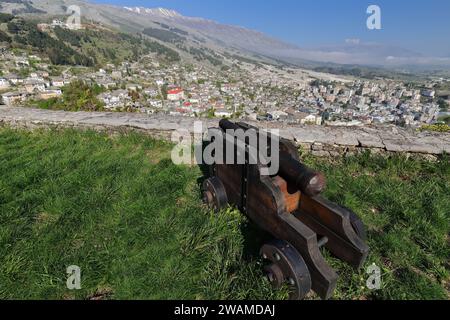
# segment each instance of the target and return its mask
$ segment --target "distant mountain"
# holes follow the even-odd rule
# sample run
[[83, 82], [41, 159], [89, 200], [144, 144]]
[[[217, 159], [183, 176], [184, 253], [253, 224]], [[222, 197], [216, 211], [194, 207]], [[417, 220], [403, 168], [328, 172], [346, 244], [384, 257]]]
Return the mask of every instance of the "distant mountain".
[[450, 66], [450, 59], [444, 58], [425, 57], [418, 53], [396, 46], [377, 43], [367, 43], [357, 39], [346, 39], [342, 44], [313, 48], [302, 48], [270, 37], [260, 32], [236, 26], [220, 24], [214, 21], [198, 18], [186, 17], [175, 11], [161, 8], [153, 9], [138, 7], [126, 7], [125, 9], [138, 15], [146, 16], [150, 19], [163, 19], [170, 23], [189, 28], [201, 33], [208, 38], [221, 44], [249, 52], [263, 55], [300, 65], [308, 65], [308, 62], [314, 62], [385, 67], [408, 65], [437, 65]]
[[161, 8], [151, 9], [136, 7], [132, 8], [126, 7], [125, 9], [131, 12], [148, 17], [149, 20], [155, 20], [162, 19], [169, 23], [198, 32], [205, 37], [220, 44], [241, 49], [242, 50], [251, 51], [257, 53], [267, 53], [273, 50], [282, 50], [297, 49], [298, 47], [278, 40], [270, 37], [260, 32], [231, 25], [220, 24], [214, 21], [200, 18], [186, 17], [175, 11]]
[[[31, 1], [25, 0], [7, 0], [12, 2], [1, 3], [0, 10], [5, 13], [15, 13], [25, 17], [37, 18], [49, 21], [54, 18], [58, 18], [64, 21], [69, 16], [68, 8], [74, 5], [80, 7], [82, 22], [86, 23], [95, 22], [114, 29], [140, 36], [144, 35], [176, 51], [187, 61], [198, 62], [222, 68], [237, 63], [246, 62], [254, 64], [263, 63], [277, 64], [284, 63], [271, 58], [256, 55], [251, 51], [240, 48], [240, 44], [258, 37], [265, 39], [263, 34], [237, 27], [230, 26], [221, 33], [224, 37], [230, 32], [228, 28], [245, 36], [237, 37], [233, 43], [219, 36], [215, 37], [212, 28], [220, 29], [221, 25], [208, 20], [184, 17], [174, 11], [165, 9], [148, 9], [128, 8], [106, 5], [100, 5], [81, 0], [35, 0]], [[209, 33], [194, 26], [199, 23], [205, 25], [210, 25]], [[278, 41], [272, 39], [266, 40], [266, 45], [274, 45]]]
[[[366, 43], [357, 39], [346, 39], [342, 44], [332, 45], [316, 48], [301, 48], [266, 35], [260, 32], [236, 26], [223, 24], [203, 18], [187, 17], [173, 10], [162, 8], [122, 7], [96, 4], [81, 0], [2, 0], [0, 10], [4, 12], [11, 12], [15, 9], [16, 14], [42, 16], [67, 15], [67, 8], [71, 5], [80, 6], [83, 19], [96, 21], [119, 29], [126, 32], [137, 33], [144, 33], [148, 36], [171, 45], [173, 49], [179, 50], [182, 55], [211, 62], [216, 65], [218, 60], [236, 56], [252, 61], [274, 63], [288, 63], [306, 67], [329, 64], [353, 65], [360, 65], [376, 67], [404, 67], [408, 69], [412, 66], [419, 66], [423, 69], [427, 66], [450, 68], [450, 58], [444, 58], [426, 57], [414, 52], [393, 46], [374, 43]], [[199, 50], [205, 53], [200, 54]]]
[[34, 7], [32, 1], [30, 0], [3, 0], [0, 4], [0, 10], [16, 15], [19, 14], [42, 14], [46, 12], [44, 10], [40, 10]]

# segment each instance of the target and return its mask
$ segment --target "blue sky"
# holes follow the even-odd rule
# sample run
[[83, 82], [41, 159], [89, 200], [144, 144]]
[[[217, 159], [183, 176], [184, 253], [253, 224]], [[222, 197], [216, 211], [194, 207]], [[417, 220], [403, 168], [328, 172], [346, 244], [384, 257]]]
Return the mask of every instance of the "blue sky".
[[[347, 39], [359, 39], [364, 42], [374, 42], [395, 45], [421, 53], [425, 55], [450, 57], [450, 1], [446, 0], [330, 0], [91, 0], [91, 2], [111, 4], [125, 6], [162, 7], [173, 9], [184, 15], [211, 19], [222, 23], [238, 25], [260, 31], [280, 39], [305, 47], [311, 47], [342, 43]], [[368, 30], [366, 26], [367, 15], [366, 10], [371, 3], [380, 6], [382, 15], [382, 30]]]

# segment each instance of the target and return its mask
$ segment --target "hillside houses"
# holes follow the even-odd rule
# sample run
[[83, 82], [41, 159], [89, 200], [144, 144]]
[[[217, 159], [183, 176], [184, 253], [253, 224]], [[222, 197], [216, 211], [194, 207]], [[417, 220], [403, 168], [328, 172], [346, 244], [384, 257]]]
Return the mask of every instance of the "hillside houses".
[[16, 86], [21, 84], [24, 82], [24, 78], [14, 73], [11, 73], [4, 75], [3, 78], [8, 81], [11, 85]]
[[26, 79], [24, 85], [25, 91], [30, 94], [35, 93], [41, 92], [45, 91], [46, 87], [48, 87], [49, 82], [46, 83], [44, 80], [40, 79]]
[[126, 108], [131, 102], [132, 101], [127, 90], [120, 89], [110, 92], [106, 92], [99, 95], [98, 97], [105, 105], [105, 109], [112, 111], [117, 111]]
[[39, 58], [11, 52], [7, 50], [2, 52], [2, 57], [8, 57], [0, 62], [3, 72], [0, 78], [0, 87], [3, 103], [12, 104], [20, 104], [29, 99], [33, 101], [61, 97], [65, 88], [72, 80], [79, 80], [95, 87], [99, 100], [103, 102], [106, 110], [140, 112], [148, 114], [159, 113], [191, 117], [222, 117], [301, 124], [328, 125], [352, 125], [393, 124], [415, 126], [436, 121], [440, 111], [437, 102], [437, 96], [433, 80], [419, 85], [405, 84], [399, 81], [385, 79], [367, 80], [358, 79], [351, 81], [297, 80], [271, 66], [246, 69], [242, 68], [232, 68], [224, 72], [183, 63], [166, 64], [158, 63], [154, 55], [145, 56], [138, 62], [126, 61], [117, 65], [110, 63], [98, 69], [76, 68], [64, 70], [59, 74], [55, 74], [43, 58], [37, 65]]

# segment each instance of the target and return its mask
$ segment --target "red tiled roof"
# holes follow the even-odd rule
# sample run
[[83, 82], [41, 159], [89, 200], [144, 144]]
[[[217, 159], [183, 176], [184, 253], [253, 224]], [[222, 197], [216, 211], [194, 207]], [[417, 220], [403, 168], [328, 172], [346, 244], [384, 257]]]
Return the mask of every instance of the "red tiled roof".
[[178, 88], [178, 89], [169, 90], [167, 93], [170, 94], [178, 94], [184, 91], [183, 90], [183, 89]]

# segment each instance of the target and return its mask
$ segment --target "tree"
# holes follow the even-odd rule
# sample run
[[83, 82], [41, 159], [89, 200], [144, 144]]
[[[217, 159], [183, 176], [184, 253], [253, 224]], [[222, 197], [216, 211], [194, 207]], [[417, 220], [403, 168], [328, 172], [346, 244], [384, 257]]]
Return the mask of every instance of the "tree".
[[21, 29], [19, 25], [12, 21], [11, 21], [7, 23], [8, 32], [15, 34], [18, 34]]
[[140, 96], [138, 92], [133, 90], [130, 90], [128, 93], [128, 94], [131, 98], [133, 102], [137, 102], [140, 98]]
[[0, 30], [0, 42], [4, 42], [11, 43], [12, 40], [11, 39], [7, 34]]
[[9, 14], [4, 13], [0, 13], [0, 23], [5, 23], [9, 22], [14, 19], [14, 16]]
[[449, 106], [448, 102], [443, 99], [439, 99], [437, 103], [438, 103], [439, 106], [441, 111], [443, 112], [447, 112], [449, 110]]
[[102, 102], [98, 100], [97, 95], [104, 91], [104, 89], [97, 85], [89, 85], [82, 81], [78, 80], [71, 83], [63, 88], [63, 96], [58, 99], [49, 100], [48, 102], [38, 102], [38, 106], [42, 108], [62, 110], [73, 111], [102, 111], [104, 106]]
[[168, 87], [165, 83], [161, 88], [161, 92], [163, 99], [163, 100], [167, 100], [168, 91]]

